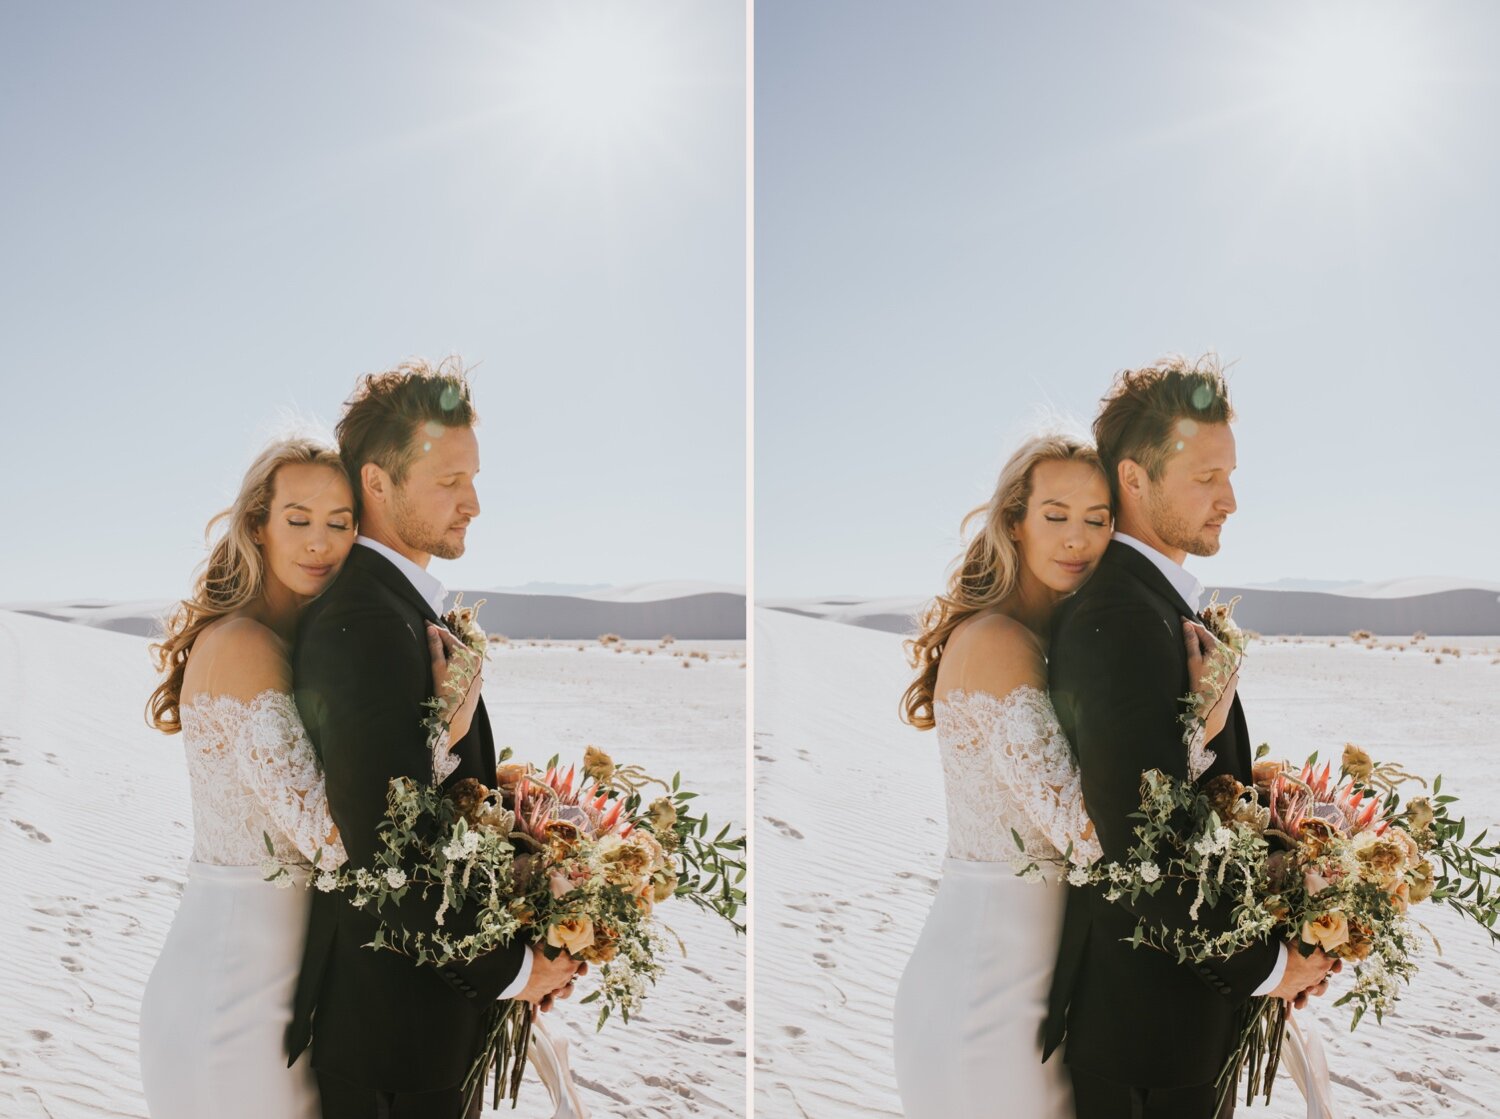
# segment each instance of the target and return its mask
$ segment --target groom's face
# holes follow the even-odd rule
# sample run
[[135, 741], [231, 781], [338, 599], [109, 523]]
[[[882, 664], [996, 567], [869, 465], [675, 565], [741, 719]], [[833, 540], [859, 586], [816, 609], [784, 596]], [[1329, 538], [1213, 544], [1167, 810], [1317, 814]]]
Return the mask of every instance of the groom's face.
[[403, 482], [392, 491], [391, 509], [395, 531], [409, 548], [445, 559], [456, 559], [465, 552], [467, 525], [481, 511], [474, 480], [480, 468], [478, 443], [471, 426], [451, 427], [429, 422], [416, 432], [416, 457]]
[[1230, 477], [1236, 467], [1235, 440], [1228, 424], [1204, 424], [1185, 418], [1178, 422], [1176, 447], [1169, 456], [1159, 479], [1145, 483], [1144, 508], [1154, 533], [1167, 545], [1192, 555], [1209, 556], [1218, 553], [1223, 524], [1237, 507]]

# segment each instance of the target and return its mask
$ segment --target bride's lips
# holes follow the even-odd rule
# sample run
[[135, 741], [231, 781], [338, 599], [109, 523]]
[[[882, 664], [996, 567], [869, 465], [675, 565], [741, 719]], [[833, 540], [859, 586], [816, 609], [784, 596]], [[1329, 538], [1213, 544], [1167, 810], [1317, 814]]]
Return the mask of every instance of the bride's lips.
[[310, 575], [316, 578], [324, 577], [332, 572], [333, 568], [332, 565], [317, 565], [300, 564], [297, 565]]
[[1055, 561], [1059, 566], [1073, 574], [1081, 574], [1088, 570], [1088, 565], [1086, 561], [1078, 561], [1074, 562], [1064, 561]]

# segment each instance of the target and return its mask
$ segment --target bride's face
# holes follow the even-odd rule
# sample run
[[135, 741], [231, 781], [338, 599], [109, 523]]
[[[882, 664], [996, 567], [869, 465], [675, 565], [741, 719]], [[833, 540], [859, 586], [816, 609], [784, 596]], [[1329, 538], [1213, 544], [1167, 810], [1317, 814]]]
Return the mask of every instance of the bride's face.
[[1104, 477], [1090, 464], [1073, 461], [1045, 461], [1034, 465], [1031, 475], [1031, 493], [1025, 517], [1013, 530], [1023, 567], [1045, 586], [1064, 595], [1078, 589], [1093, 572], [1110, 540], [1112, 525], [1109, 487]]
[[313, 598], [327, 588], [339, 572], [356, 538], [352, 491], [343, 473], [328, 466], [312, 464], [287, 464], [276, 470], [269, 519], [254, 533], [268, 569], [268, 574], [299, 596]]

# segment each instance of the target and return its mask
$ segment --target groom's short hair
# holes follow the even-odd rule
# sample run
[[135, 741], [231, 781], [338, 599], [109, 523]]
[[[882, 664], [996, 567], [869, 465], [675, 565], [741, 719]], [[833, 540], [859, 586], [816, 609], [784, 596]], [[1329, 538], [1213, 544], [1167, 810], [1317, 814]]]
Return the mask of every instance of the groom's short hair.
[[1235, 418], [1223, 369], [1214, 353], [1192, 360], [1174, 354], [1144, 368], [1124, 370], [1117, 375], [1093, 425], [1094, 440], [1118, 506], [1118, 465], [1127, 458], [1140, 464], [1153, 481], [1159, 479], [1167, 461], [1178, 443], [1178, 422], [1187, 419], [1203, 423], [1231, 423]]
[[434, 365], [420, 359], [405, 362], [388, 371], [362, 376], [335, 429], [340, 455], [354, 487], [357, 513], [362, 504], [361, 469], [369, 461], [381, 466], [396, 485], [402, 484], [417, 454], [418, 432], [423, 426], [434, 422], [447, 427], [471, 427], [478, 418], [473, 406], [466, 372], [459, 357], [451, 356]]

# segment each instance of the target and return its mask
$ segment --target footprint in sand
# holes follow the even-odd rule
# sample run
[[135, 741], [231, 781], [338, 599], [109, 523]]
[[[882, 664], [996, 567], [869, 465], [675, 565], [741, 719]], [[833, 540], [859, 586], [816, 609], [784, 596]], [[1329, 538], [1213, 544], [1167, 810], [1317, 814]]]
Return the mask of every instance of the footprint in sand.
[[806, 1033], [805, 1029], [796, 1026], [786, 1025], [781, 1028], [790, 1038], [799, 1038]]
[[45, 843], [51, 843], [51, 838], [32, 825], [20, 820], [12, 819], [11, 822], [30, 838]]
[[39, 1042], [44, 1042], [50, 1040], [53, 1036], [50, 1031], [39, 1029], [32, 1029], [27, 1031], [28, 1035], [35, 1040]]
[[826, 954], [821, 952], [812, 954], [814, 961], [821, 967], [827, 970], [833, 970], [836, 966], [834, 960]]
[[733, 998], [726, 1001], [725, 1005], [732, 1010], [738, 1013], [744, 1012], [746, 1005], [745, 999], [740, 998]]
[[72, 973], [81, 973], [85, 968], [75, 958], [68, 956], [60, 957], [60, 960], [65, 969]]
[[804, 834], [782, 820], [770, 817], [762, 817], [769, 823], [777, 829], [782, 834], [791, 838], [800, 840], [804, 838]]

